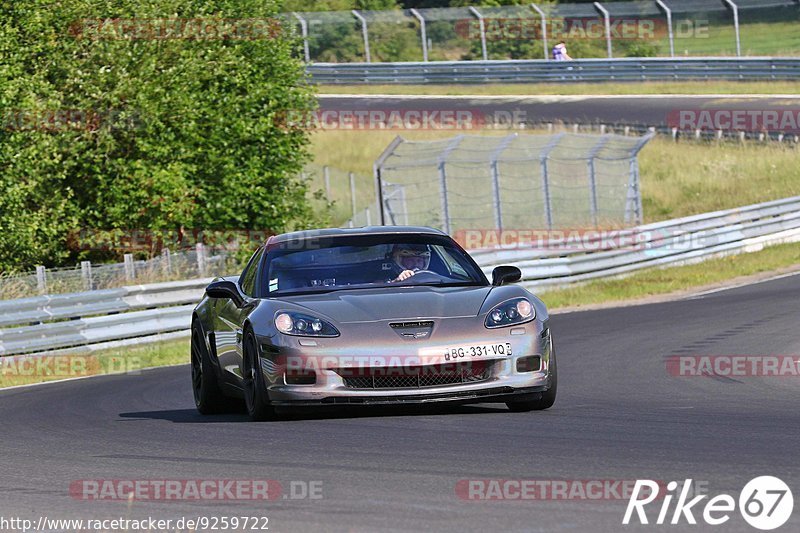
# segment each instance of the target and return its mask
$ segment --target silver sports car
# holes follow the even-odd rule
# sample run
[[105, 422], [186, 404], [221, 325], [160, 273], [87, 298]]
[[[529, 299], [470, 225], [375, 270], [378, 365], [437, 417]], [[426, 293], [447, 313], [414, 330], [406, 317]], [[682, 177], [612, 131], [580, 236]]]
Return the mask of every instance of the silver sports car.
[[513, 412], [547, 409], [555, 403], [557, 384], [556, 361], [546, 308], [539, 298], [513, 283], [522, 277], [519, 269], [510, 265], [494, 268], [491, 284], [473, 259], [448, 235], [430, 228], [382, 226], [352, 229], [330, 229], [289, 233], [272, 237], [256, 251], [240, 276], [215, 279], [207, 288], [205, 297], [194, 310], [192, 321], [191, 358], [193, 392], [197, 408], [203, 414], [221, 412], [242, 397], [253, 420], [271, 419], [287, 408], [298, 406], [397, 404], [440, 402], [482, 403], [503, 401]]

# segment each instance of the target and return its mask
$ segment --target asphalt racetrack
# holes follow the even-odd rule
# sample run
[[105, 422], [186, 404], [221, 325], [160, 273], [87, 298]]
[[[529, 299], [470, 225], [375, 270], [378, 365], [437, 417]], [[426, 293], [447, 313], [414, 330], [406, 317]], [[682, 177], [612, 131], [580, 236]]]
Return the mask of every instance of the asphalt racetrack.
[[[621, 526], [627, 499], [472, 501], [456, 490], [460, 480], [678, 480], [693, 479], [712, 495], [727, 493], [736, 499], [745, 483], [758, 475], [780, 476], [800, 497], [800, 418], [798, 377], [674, 377], [667, 372], [666, 357], [679, 355], [749, 355], [800, 354], [800, 276], [790, 276], [675, 302], [557, 315], [551, 319], [559, 361], [559, 397], [553, 409], [544, 412], [511, 413], [502, 404], [394, 410], [358, 409], [265, 423], [250, 423], [244, 414], [201, 417], [193, 407], [188, 365], [144, 371], [140, 374], [99, 377], [0, 392], [2, 476], [0, 486], [5, 516], [63, 518], [268, 516], [270, 531], [754, 531], [735, 510], [728, 523], [718, 526]], [[273, 501], [91, 501], [70, 495], [70, 486], [83, 479], [256, 479], [278, 480], [284, 495]], [[322, 497], [313, 500], [288, 491], [292, 482], [316, 481]], [[800, 531], [797, 501], [793, 515], [781, 531]], [[659, 504], [648, 515], [655, 521]], [[702, 509], [693, 514], [702, 523]]]
[[[747, 96], [725, 95], [714, 96], [670, 95], [573, 96], [461, 96], [319, 95], [319, 112], [368, 111], [399, 112], [403, 117], [405, 112], [466, 111], [499, 127], [510, 126], [522, 121], [532, 126], [549, 123], [651, 126], [661, 129], [694, 124], [705, 129], [715, 129], [704, 123], [700, 112], [704, 110], [741, 111], [794, 110], [796, 114], [800, 101], [798, 96]], [[681, 123], [680, 111], [689, 111], [692, 118]], [[753, 129], [754, 120], [744, 121], [744, 129]], [[338, 120], [338, 115], [331, 118], [321, 115], [325, 122], [332, 123]]]

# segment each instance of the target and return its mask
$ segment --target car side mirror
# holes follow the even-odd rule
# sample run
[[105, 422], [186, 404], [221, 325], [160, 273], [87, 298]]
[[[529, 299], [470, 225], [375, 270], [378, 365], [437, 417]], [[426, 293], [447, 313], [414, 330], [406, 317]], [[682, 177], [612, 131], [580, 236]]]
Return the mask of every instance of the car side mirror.
[[498, 286], [519, 281], [522, 276], [521, 270], [514, 266], [509, 266], [499, 266], [493, 269], [492, 274], [492, 286]]
[[233, 281], [223, 279], [223, 280], [214, 281], [207, 286], [205, 291], [207, 296], [211, 298], [224, 299], [230, 299], [238, 307], [242, 307], [244, 300], [237, 287]]

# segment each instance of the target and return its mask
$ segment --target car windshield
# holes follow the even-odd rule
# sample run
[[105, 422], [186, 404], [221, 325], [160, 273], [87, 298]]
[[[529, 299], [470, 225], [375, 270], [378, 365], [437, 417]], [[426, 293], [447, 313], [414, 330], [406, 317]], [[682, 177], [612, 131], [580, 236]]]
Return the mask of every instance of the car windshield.
[[352, 235], [316, 237], [270, 245], [264, 266], [262, 284], [264, 297], [290, 293], [327, 292], [333, 290], [383, 287], [395, 285], [400, 286], [432, 285], [441, 286], [487, 285], [488, 281], [473, 260], [449, 237], [433, 235], [417, 235], [378, 234], [374, 235]]

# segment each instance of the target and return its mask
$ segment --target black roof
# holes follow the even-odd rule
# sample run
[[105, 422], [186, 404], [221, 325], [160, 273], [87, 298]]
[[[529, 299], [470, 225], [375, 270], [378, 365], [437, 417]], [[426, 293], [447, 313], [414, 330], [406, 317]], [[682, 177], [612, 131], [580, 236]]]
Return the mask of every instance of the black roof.
[[313, 238], [339, 236], [406, 234], [446, 235], [445, 233], [437, 229], [421, 226], [390, 226], [369, 226], [353, 228], [331, 228], [297, 231], [276, 235], [270, 238], [268, 242], [275, 243], [287, 241], [295, 241]]

